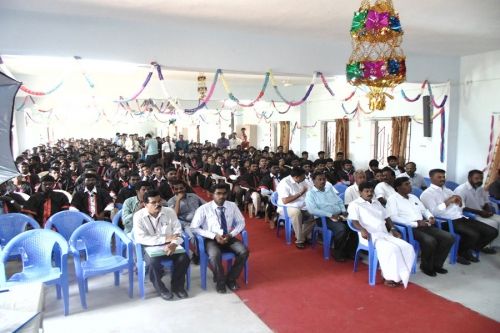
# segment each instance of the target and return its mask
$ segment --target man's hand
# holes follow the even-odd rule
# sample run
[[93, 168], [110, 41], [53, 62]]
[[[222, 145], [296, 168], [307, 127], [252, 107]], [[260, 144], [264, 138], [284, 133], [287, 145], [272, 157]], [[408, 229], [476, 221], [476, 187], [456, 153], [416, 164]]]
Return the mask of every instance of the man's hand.
[[301, 196], [305, 194], [308, 190], [308, 189], [307, 185], [300, 193], [301, 193]]
[[436, 222], [434, 217], [430, 217], [428, 220], [431, 225], [434, 225]]
[[366, 229], [365, 230], [364, 228], [360, 230], [361, 234], [361, 235], [364, 239], [368, 239], [369, 238], [369, 234]]
[[178, 234], [174, 234], [172, 235], [171, 235], [167, 237], [166, 236], [166, 241], [167, 243], [176, 241], [179, 236]]
[[330, 218], [331, 221], [335, 222], [339, 222], [340, 216], [341, 215], [336, 214], [338, 215], [332, 215]]
[[217, 243], [222, 245], [226, 243], [227, 241], [224, 237], [224, 236], [219, 235], [218, 233], [215, 237], [215, 239]]
[[490, 212], [485, 210], [483, 210], [479, 212], [479, 215], [484, 218], [488, 218], [494, 215], [493, 214], [493, 213]]
[[424, 220], [419, 220], [417, 221], [416, 221], [418, 225], [418, 227], [424, 227], [428, 226], [428, 222], [427, 222]]
[[398, 238], [402, 238], [401, 234], [396, 230], [394, 228], [392, 231], [391, 229], [391, 233], [394, 237]]
[[179, 201], [185, 198], [186, 197], [186, 193], [184, 192], [180, 192], [176, 194], [176, 199]]
[[164, 251], [166, 252], [167, 256], [172, 254], [175, 250], [177, 246], [177, 244], [175, 243], [170, 243], [165, 246]]

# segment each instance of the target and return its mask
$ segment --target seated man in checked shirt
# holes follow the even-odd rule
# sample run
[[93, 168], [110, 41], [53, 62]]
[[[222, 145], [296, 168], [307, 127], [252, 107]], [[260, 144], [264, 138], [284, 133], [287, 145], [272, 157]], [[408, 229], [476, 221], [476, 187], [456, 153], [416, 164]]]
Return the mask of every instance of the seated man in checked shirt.
[[[212, 188], [213, 200], [199, 207], [196, 212], [191, 223], [191, 228], [193, 232], [204, 237], [206, 251], [208, 255], [210, 264], [213, 268], [216, 284], [216, 289], [218, 293], [226, 293], [226, 286], [233, 291], [240, 289], [236, 281], [240, 274], [249, 255], [249, 251], [239, 239], [235, 238], [245, 227], [245, 221], [238, 207], [234, 202], [226, 201], [229, 190], [227, 184], [215, 184]], [[236, 257], [230, 271], [225, 276], [222, 264], [221, 255], [222, 251], [229, 251], [234, 253]]]

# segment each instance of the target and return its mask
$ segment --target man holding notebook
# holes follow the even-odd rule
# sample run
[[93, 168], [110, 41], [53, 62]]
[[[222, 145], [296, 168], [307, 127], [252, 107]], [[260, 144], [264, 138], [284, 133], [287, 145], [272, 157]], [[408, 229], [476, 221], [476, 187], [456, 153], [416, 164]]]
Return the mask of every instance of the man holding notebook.
[[[133, 221], [133, 233], [135, 241], [143, 245], [144, 253], [144, 258], [149, 268], [150, 279], [156, 290], [164, 300], [171, 300], [174, 294], [180, 298], [187, 298], [188, 295], [184, 288], [186, 272], [189, 266], [190, 260], [181, 246], [183, 240], [181, 236], [182, 232], [182, 227], [173, 209], [161, 205], [162, 200], [160, 194], [157, 190], [150, 190], [144, 194], [143, 199], [145, 206], [134, 214]], [[172, 259], [173, 263], [173, 269], [171, 283], [171, 291], [169, 291], [161, 280], [164, 274], [161, 261], [165, 259]]]

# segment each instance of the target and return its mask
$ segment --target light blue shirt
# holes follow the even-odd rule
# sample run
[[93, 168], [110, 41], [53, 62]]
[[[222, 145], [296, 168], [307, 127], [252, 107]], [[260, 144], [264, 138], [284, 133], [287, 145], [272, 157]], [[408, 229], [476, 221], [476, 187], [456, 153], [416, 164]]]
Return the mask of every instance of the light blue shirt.
[[146, 155], [154, 155], [158, 154], [158, 143], [156, 139], [155, 138], [151, 138], [151, 139], [146, 140], [145, 144], [147, 149], [146, 151]]
[[346, 211], [343, 201], [339, 197], [336, 193], [333, 186], [327, 182], [324, 191], [320, 191], [314, 186], [307, 192], [305, 200], [307, 211], [311, 214], [317, 216], [321, 216], [330, 217], [341, 213]]

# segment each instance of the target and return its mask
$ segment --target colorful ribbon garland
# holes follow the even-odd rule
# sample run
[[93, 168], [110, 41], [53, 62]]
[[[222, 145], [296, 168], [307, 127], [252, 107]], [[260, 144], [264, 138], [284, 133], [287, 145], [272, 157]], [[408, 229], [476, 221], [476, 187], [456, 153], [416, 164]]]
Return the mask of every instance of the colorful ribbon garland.
[[421, 91], [415, 98], [411, 98], [407, 96], [407, 95], [403, 89], [401, 89], [401, 94], [404, 99], [409, 102], [415, 102], [419, 100], [423, 94], [423, 92], [426, 86], [427, 86], [429, 95], [431, 97], [431, 101], [434, 107], [439, 108], [437, 109], [444, 107], [447, 101], [448, 97], [448, 95], [444, 95], [443, 99], [441, 103], [437, 103], [433, 94], [431, 85], [428, 80], [426, 80], [422, 83], [421, 87]]
[[444, 164], [445, 154], [445, 112], [444, 108], [442, 108], [441, 117], [441, 129], [440, 133], [441, 133], [440, 153], [440, 162]]

